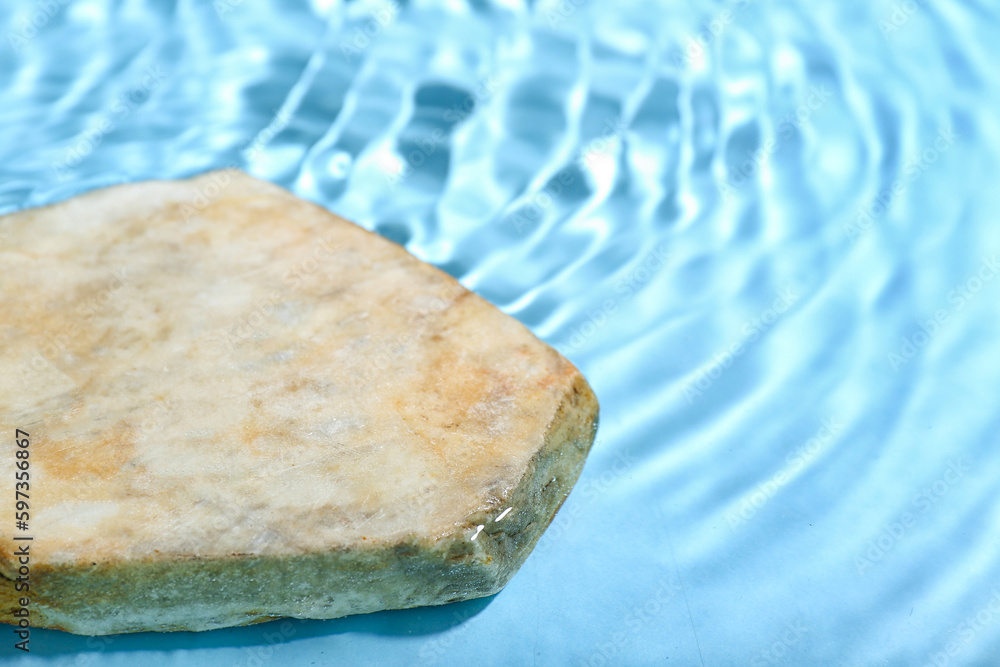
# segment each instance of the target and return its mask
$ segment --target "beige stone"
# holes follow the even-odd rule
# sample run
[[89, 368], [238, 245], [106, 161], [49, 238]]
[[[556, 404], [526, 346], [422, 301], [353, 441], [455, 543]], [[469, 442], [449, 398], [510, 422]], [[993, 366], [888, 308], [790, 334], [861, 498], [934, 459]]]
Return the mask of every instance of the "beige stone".
[[[324, 618], [474, 598], [499, 592], [522, 564], [578, 477], [596, 430], [597, 400], [579, 370], [512, 318], [394, 244], [279, 188], [232, 170], [183, 181], [134, 183], [96, 191], [65, 202], [0, 217], [0, 497], [0, 576], [17, 577], [14, 535], [30, 536], [31, 624], [85, 634], [207, 629], [252, 623], [279, 617]], [[13, 514], [15, 428], [29, 432], [29, 530], [16, 531]], [[1, 619], [8, 623], [19, 598], [12, 581], [0, 580]]]

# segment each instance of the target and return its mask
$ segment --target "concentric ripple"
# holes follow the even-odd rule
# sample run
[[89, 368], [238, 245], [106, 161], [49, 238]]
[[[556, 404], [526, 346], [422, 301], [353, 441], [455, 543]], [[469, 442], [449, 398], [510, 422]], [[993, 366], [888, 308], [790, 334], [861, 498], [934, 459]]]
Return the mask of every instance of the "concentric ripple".
[[38, 633], [38, 664], [72, 664], [78, 653], [112, 664], [163, 661], [247, 665], [263, 646], [288, 664], [435, 664], [462, 658], [482, 664], [687, 665], [987, 665], [1000, 656], [1000, 564], [996, 377], [999, 226], [1000, 76], [995, 65], [1000, 13], [988, 2], [731, 0], [727, 2], [461, 1], [143, 3], [52, 0], [0, 7], [0, 212], [44, 204], [119, 181], [181, 177], [232, 164], [274, 181], [404, 245], [512, 314], [582, 367], [602, 402], [602, 430], [578, 486], [521, 572], [489, 605], [461, 605], [291, 626], [295, 635], [264, 641], [267, 625], [233, 631], [234, 642], [154, 636], [120, 638], [97, 647], [57, 633]]

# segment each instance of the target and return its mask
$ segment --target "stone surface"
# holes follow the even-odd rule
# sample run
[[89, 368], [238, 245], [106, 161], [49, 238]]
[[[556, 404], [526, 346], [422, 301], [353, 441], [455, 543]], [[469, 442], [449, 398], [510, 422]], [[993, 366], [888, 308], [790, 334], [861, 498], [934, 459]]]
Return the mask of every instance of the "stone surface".
[[[210, 629], [282, 617], [323, 618], [473, 598], [498, 592], [524, 561], [579, 475], [596, 430], [597, 400], [576, 368], [514, 320], [400, 247], [268, 183], [228, 170], [185, 181], [136, 183], [93, 192], [59, 204], [0, 217], [0, 417], [3, 496], [14, 499], [15, 428], [30, 433], [30, 519], [28, 532], [15, 531], [12, 513], [0, 522], [0, 576], [16, 577], [13, 534], [30, 535], [31, 624], [83, 634]], [[9, 623], [17, 598], [12, 581], [0, 581], [1, 618]]]

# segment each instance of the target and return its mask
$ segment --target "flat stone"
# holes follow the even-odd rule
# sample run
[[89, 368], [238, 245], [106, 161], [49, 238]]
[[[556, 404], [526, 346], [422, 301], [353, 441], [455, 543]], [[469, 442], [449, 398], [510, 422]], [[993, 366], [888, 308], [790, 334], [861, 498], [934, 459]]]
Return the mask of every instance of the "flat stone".
[[[512, 318], [398, 246], [280, 188], [234, 170], [184, 180], [120, 185], [0, 218], [0, 464], [6, 508], [0, 524], [0, 618], [7, 623], [24, 592], [15, 592], [16, 549], [30, 544], [30, 624], [90, 635], [143, 631], [204, 630], [285, 617], [318, 619], [468, 599], [497, 593], [521, 566], [577, 479], [596, 432], [598, 405], [579, 370]], [[14, 466], [18, 449], [29, 451], [28, 530], [14, 528]], [[27, 448], [15, 445], [15, 428], [29, 433]]]

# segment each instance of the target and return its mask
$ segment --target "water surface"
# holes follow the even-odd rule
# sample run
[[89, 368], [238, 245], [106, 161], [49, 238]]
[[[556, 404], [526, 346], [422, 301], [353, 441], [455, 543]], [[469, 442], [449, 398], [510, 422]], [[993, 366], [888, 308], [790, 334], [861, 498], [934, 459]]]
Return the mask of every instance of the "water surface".
[[997, 376], [998, 192], [1000, 77], [994, 63], [1000, 28], [996, 5], [979, 1], [709, 2], [412, 2], [76, 2], [21, 2], [0, 7], [0, 211], [40, 205], [111, 183], [188, 175], [235, 164], [403, 244], [517, 318], [577, 363], [602, 401], [602, 428], [581, 480], [531, 558], [504, 591], [491, 600], [322, 622], [277, 623], [210, 633], [85, 639], [38, 630], [29, 664], [400, 664], [773, 665], [988, 665], [1000, 654], [1000, 538]]

